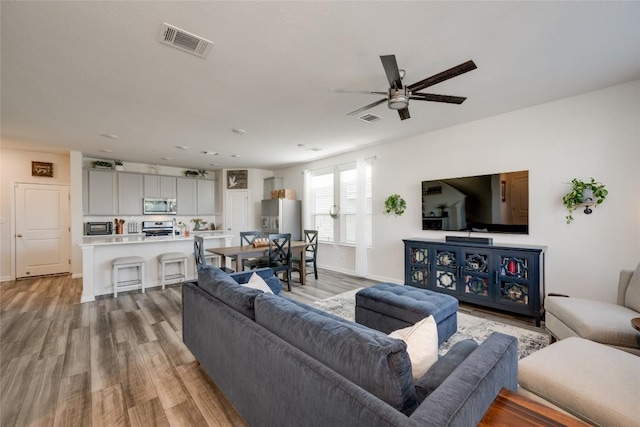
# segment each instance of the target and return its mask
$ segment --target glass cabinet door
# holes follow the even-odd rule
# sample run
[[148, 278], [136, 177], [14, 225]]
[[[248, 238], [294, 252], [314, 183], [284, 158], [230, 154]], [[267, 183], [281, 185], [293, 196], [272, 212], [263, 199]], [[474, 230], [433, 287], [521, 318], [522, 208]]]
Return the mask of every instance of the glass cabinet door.
[[530, 287], [533, 279], [532, 275], [533, 267], [533, 258], [526, 255], [514, 255], [506, 253], [500, 253], [498, 256], [498, 269], [496, 273], [496, 279], [498, 290], [496, 303], [520, 306], [528, 306], [531, 301]]
[[435, 270], [434, 287], [437, 291], [455, 294], [459, 293], [458, 280], [459, 274], [458, 269], [459, 265], [458, 262], [460, 251], [454, 248], [435, 248], [435, 259], [434, 263]]
[[429, 252], [428, 247], [422, 247], [410, 246], [407, 248], [408, 270], [407, 284], [422, 288], [429, 288], [430, 283], [429, 276], [430, 269]]
[[490, 253], [476, 250], [462, 250], [461, 276], [462, 280], [462, 288], [461, 293], [465, 296], [476, 299], [487, 300], [491, 300], [491, 294], [490, 290], [491, 284], [491, 276], [490, 272], [491, 266], [491, 260]]

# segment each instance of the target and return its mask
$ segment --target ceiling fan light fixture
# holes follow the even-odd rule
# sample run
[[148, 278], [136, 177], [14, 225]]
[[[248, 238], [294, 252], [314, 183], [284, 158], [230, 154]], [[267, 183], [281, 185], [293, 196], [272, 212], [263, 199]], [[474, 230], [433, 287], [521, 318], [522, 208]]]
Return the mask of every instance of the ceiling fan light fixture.
[[396, 110], [401, 110], [409, 106], [409, 95], [405, 89], [397, 90], [390, 87], [388, 98], [388, 108]]

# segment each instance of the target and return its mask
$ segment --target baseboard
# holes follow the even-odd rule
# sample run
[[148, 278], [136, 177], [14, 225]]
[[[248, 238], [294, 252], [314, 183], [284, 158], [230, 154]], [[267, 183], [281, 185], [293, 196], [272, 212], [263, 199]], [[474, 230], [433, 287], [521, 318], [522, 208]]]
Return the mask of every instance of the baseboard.
[[4, 282], [16, 280], [10, 276], [3, 276], [1, 277], [0, 278], [0, 282]]
[[74, 279], [81, 279], [83, 278], [83, 274], [81, 273], [72, 273], [72, 274], [71, 278]]

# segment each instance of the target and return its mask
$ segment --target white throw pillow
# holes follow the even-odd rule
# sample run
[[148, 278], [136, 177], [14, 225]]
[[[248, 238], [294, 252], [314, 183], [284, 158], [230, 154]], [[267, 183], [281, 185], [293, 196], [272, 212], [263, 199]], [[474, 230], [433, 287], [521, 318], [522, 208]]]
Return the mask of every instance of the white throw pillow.
[[438, 359], [438, 337], [437, 326], [433, 316], [429, 316], [412, 326], [394, 331], [389, 334], [390, 337], [403, 340], [407, 345], [407, 351], [411, 360], [413, 377], [416, 379], [424, 375], [428, 370]]
[[248, 287], [260, 290], [266, 293], [273, 293], [272, 291], [263, 279], [258, 274], [254, 272], [247, 283], [242, 285]]

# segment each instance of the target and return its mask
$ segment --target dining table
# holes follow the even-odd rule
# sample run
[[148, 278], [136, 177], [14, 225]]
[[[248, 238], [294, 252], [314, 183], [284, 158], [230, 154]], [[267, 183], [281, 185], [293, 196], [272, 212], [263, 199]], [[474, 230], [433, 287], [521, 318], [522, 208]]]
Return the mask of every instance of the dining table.
[[[235, 260], [235, 272], [243, 271], [243, 260], [246, 259], [268, 256], [269, 246], [267, 245], [263, 246], [244, 245], [240, 246], [233, 246], [213, 248], [206, 249], [207, 252], [221, 256], [221, 266], [225, 266], [227, 257]], [[311, 243], [303, 241], [295, 241], [291, 240], [291, 250], [292, 254], [298, 252], [300, 253], [300, 283], [304, 286], [306, 274], [305, 250]]]

